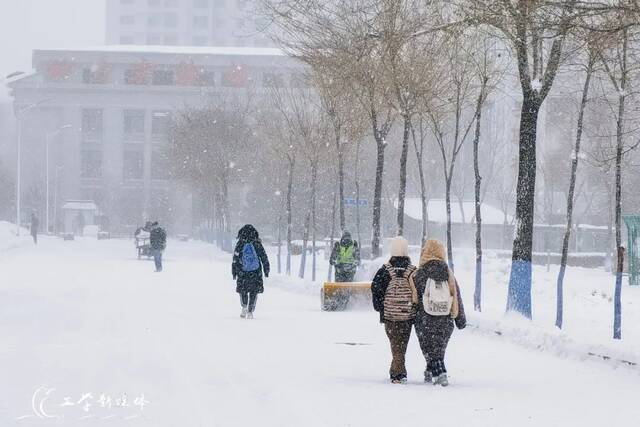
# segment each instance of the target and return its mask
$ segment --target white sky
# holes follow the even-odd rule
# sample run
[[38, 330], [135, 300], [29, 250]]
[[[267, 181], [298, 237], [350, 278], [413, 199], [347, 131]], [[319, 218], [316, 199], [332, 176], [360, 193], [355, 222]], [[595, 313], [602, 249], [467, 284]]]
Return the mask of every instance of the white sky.
[[33, 49], [59, 47], [90, 46], [105, 44], [105, 0], [0, 0], [0, 82], [0, 101], [6, 101], [8, 97], [5, 84], [5, 77], [15, 71], [29, 71], [31, 67], [31, 55]]

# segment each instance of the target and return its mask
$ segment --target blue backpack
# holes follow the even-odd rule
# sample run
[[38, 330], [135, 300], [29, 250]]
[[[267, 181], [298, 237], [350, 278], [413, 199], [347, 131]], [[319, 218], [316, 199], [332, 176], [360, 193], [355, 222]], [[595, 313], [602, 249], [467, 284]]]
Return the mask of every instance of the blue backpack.
[[250, 272], [255, 271], [260, 269], [260, 262], [257, 253], [253, 244], [251, 243], [246, 243], [243, 248], [242, 253], [242, 268], [244, 272]]

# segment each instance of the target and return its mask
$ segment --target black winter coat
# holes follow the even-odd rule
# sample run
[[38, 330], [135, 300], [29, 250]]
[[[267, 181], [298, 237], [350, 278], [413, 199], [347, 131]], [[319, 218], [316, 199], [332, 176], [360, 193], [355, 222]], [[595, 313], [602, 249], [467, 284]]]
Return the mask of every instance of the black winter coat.
[[448, 316], [430, 316], [425, 312], [423, 304], [423, 297], [428, 279], [446, 282], [449, 278], [449, 269], [447, 264], [443, 261], [434, 260], [426, 263], [417, 270], [414, 275], [414, 281], [416, 288], [418, 300], [418, 314], [433, 318], [436, 317], [449, 321], [453, 320], [458, 329], [464, 329], [466, 326], [466, 318], [460, 290], [456, 279], [456, 286], [458, 302], [458, 318], [452, 319]]
[[[247, 225], [240, 230], [238, 236], [238, 240], [234, 252], [232, 264], [232, 276], [237, 282], [235, 291], [239, 293], [254, 292], [260, 293], [264, 292], [263, 277], [263, 272], [267, 278], [270, 271], [270, 267], [267, 255], [256, 231], [254, 227]], [[257, 271], [244, 272], [242, 266], [242, 255], [243, 249], [246, 243], [252, 243], [258, 256], [260, 263], [260, 267]]]
[[[388, 286], [391, 281], [391, 276], [387, 268], [383, 265], [377, 272], [372, 282], [372, 300], [374, 309], [380, 314], [380, 322], [384, 324], [384, 300]], [[411, 261], [409, 257], [391, 257], [388, 263], [395, 268], [399, 269], [397, 274], [404, 274], [406, 269], [411, 265]]]
[[152, 249], [157, 250], [164, 250], [166, 247], [166, 232], [163, 228], [159, 227], [153, 227], [150, 232], [150, 245]]

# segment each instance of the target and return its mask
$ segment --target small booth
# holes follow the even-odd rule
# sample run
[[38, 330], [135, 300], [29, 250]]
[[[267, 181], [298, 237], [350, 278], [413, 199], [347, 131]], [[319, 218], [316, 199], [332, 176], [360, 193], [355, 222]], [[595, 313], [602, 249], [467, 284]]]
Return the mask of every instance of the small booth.
[[97, 229], [96, 221], [99, 215], [99, 210], [95, 202], [88, 200], [68, 200], [62, 207], [64, 223], [64, 235], [84, 235], [86, 230]]
[[626, 254], [628, 260], [629, 282], [630, 284], [635, 286], [640, 285], [640, 241], [639, 237], [640, 231], [640, 215], [625, 215], [623, 217], [628, 233], [628, 241]]

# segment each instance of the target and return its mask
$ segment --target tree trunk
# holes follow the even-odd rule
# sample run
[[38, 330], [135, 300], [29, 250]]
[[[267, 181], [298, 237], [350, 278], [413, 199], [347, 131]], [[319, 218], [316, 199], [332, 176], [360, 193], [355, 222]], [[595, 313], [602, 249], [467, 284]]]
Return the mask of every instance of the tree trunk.
[[282, 242], [281, 229], [282, 215], [281, 212], [278, 216], [277, 227], [277, 243], [278, 247], [277, 254], [277, 270], [278, 274], [282, 274], [282, 261], [281, 257], [282, 253]]
[[291, 276], [291, 263], [292, 241], [292, 198], [293, 186], [295, 163], [295, 159], [289, 159], [288, 183], [287, 188], [286, 203], [287, 225], [287, 232], [286, 234], [287, 242], [286, 274]]
[[587, 70], [578, 117], [575, 143], [571, 169], [569, 189], [567, 196], [567, 221], [561, 249], [561, 253], [560, 268], [557, 280], [557, 296], [556, 319], [556, 326], [561, 329], [563, 325], [563, 287], [572, 227], [574, 199], [577, 174], [583, 129], [584, 115], [588, 99], [590, 84], [593, 68], [593, 64], [590, 59]]
[[622, 278], [624, 270], [624, 251], [622, 247], [622, 163], [624, 138], [623, 137], [624, 127], [623, 123], [625, 111], [625, 102], [626, 98], [624, 94], [619, 97], [619, 105], [617, 131], [616, 162], [615, 173], [615, 236], [617, 259], [616, 280], [615, 284], [614, 305], [614, 328], [613, 335], [614, 339], [621, 339], [621, 300]]
[[303, 239], [301, 257], [300, 265], [299, 270], [299, 278], [304, 279], [306, 267], [306, 257], [307, 247], [309, 239], [310, 219], [310, 211], [305, 218], [303, 234]]
[[315, 282], [316, 280], [317, 254], [316, 253], [316, 221], [317, 217], [316, 212], [316, 201], [317, 181], [318, 159], [319, 158], [315, 158], [312, 167], [312, 173], [311, 202], [311, 224], [312, 246], [312, 281]]
[[452, 226], [451, 203], [451, 189], [452, 179], [451, 174], [445, 178], [445, 197], [446, 213], [447, 221], [446, 230], [447, 250], [448, 262], [450, 270], [454, 270], [453, 254], [452, 247]]
[[355, 168], [354, 175], [354, 179], [356, 198], [356, 230], [358, 238], [358, 244], [361, 244], [362, 240], [361, 231], [360, 203], [360, 194], [359, 171], [359, 158], [360, 146], [361, 142], [359, 139], [356, 145]]
[[404, 115], [404, 125], [402, 147], [402, 151], [400, 161], [400, 186], [398, 194], [397, 226], [398, 226], [397, 232], [398, 236], [404, 236], [404, 214], [407, 180], [407, 166], [408, 156], [409, 140], [411, 124], [411, 119], [409, 115]]
[[420, 183], [421, 204], [422, 216], [422, 228], [421, 245], [424, 245], [427, 237], [428, 225], [428, 214], [427, 195], [423, 161], [424, 149], [424, 136], [422, 130], [422, 123], [421, 126], [421, 137], [419, 146], [416, 138], [414, 126], [411, 126], [412, 135], [418, 168]]
[[479, 147], [481, 131], [482, 106], [484, 95], [484, 87], [479, 95], [476, 114], [476, 124], [473, 148], [474, 173], [475, 177], [475, 208], [476, 230], [475, 242], [476, 248], [476, 269], [474, 297], [474, 310], [481, 312], [482, 273], [482, 228], [481, 205], [481, 183], [482, 179], [479, 167]]
[[[331, 251], [333, 247], [334, 243], [335, 228], [336, 222], [336, 196], [335, 191], [333, 196], [332, 213], [331, 228], [330, 239], [330, 243], [329, 250]], [[333, 265], [329, 264], [327, 279], [328, 282], [331, 282], [332, 278], [332, 269]]]
[[525, 95], [522, 106], [520, 124], [519, 147], [519, 166], [517, 186], [516, 223], [515, 238], [513, 244], [512, 265], [508, 291], [507, 306], [507, 311], [517, 311], [528, 318], [532, 318], [531, 296], [532, 262], [532, 254], [536, 176], [536, 150], [537, 124], [540, 107], [540, 102], [531, 95]]
[[382, 185], [383, 183], [385, 149], [385, 143], [384, 138], [380, 131], [375, 130], [375, 138], [377, 146], [377, 155], [375, 181], [373, 208], [372, 233], [372, 258], [374, 259], [380, 257], [381, 224]]
[[306, 255], [309, 239], [311, 232], [314, 237], [312, 244], [313, 253], [312, 254], [312, 280], [315, 280], [315, 230], [311, 230], [311, 226], [315, 226], [315, 196], [317, 176], [317, 161], [312, 161], [311, 167], [310, 188], [310, 205], [309, 210], [305, 219], [303, 241], [302, 253], [300, 267], [299, 277], [304, 279], [306, 268]]
[[346, 227], [344, 198], [345, 199], [344, 171], [344, 158], [343, 145], [341, 139], [341, 131], [338, 125], [335, 130], [336, 145], [338, 160], [338, 170], [339, 192], [339, 210], [340, 230], [344, 231]]

